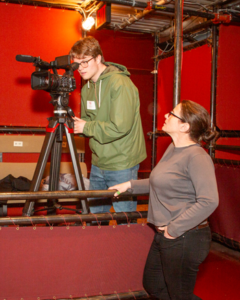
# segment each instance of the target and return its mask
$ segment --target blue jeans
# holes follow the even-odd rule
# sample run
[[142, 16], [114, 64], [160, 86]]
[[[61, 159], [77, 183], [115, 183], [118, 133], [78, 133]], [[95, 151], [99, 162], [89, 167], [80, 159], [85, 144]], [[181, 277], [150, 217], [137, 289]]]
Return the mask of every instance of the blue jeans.
[[[139, 164], [129, 169], [115, 171], [103, 170], [93, 165], [92, 165], [91, 169], [90, 180], [90, 190], [105, 190], [112, 186], [131, 180], [131, 179], [136, 180], [138, 179], [138, 174]], [[112, 205], [113, 205], [115, 212], [127, 212], [136, 211], [137, 201], [133, 201], [131, 197], [129, 201], [118, 201], [117, 199], [112, 203], [110, 198], [108, 199], [103, 199], [91, 198], [93, 199], [88, 199], [91, 213], [100, 213], [109, 212]]]
[[176, 239], [169, 239], [165, 238], [163, 233], [159, 232], [156, 233], [151, 247], [150, 249], [145, 267], [143, 279], [143, 285], [145, 289], [150, 295], [152, 299], [171, 300], [198, 300], [202, 299], [193, 294], [195, 284], [199, 265], [203, 262], [209, 253], [211, 241], [211, 232], [209, 227], [198, 229], [193, 229], [188, 231]]

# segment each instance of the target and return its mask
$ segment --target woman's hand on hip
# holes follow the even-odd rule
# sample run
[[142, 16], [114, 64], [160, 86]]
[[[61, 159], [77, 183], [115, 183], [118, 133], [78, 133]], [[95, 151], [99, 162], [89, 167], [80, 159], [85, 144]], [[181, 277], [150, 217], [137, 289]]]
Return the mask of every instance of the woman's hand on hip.
[[172, 236], [168, 234], [167, 227], [166, 225], [164, 232], [164, 237], [168, 239], [176, 239], [176, 237], [172, 237]]

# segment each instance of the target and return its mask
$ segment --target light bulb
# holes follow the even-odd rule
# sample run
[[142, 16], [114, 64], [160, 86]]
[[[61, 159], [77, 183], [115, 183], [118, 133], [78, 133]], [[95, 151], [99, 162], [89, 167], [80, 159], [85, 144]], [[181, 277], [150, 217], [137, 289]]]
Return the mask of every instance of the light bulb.
[[91, 17], [87, 17], [87, 19], [82, 22], [82, 28], [85, 30], [90, 30], [95, 23], [95, 22], [94, 18], [90, 16]]

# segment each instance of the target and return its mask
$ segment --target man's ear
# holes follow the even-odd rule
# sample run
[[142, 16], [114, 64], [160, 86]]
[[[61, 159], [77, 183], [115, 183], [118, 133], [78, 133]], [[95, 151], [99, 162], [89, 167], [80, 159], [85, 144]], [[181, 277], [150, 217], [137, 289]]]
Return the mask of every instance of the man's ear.
[[96, 58], [97, 65], [98, 64], [102, 63], [101, 62], [101, 55], [99, 54]]
[[190, 127], [189, 123], [182, 123], [180, 127], [180, 132], [186, 133], [189, 132]]

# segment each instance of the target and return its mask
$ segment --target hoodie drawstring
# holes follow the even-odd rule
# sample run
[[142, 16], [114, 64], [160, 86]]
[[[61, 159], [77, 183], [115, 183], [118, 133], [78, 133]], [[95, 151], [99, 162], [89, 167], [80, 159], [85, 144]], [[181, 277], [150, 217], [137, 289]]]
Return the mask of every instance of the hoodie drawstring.
[[102, 80], [100, 80], [99, 91], [99, 107], [100, 109], [101, 101], [101, 88]]
[[[99, 89], [99, 102], [97, 98], [96, 87], [96, 83], [94, 83], [95, 94], [96, 100], [97, 103], [99, 108], [100, 108], [101, 102], [101, 90], [102, 80], [100, 80]], [[90, 88], [90, 84], [88, 80], [88, 90]]]

